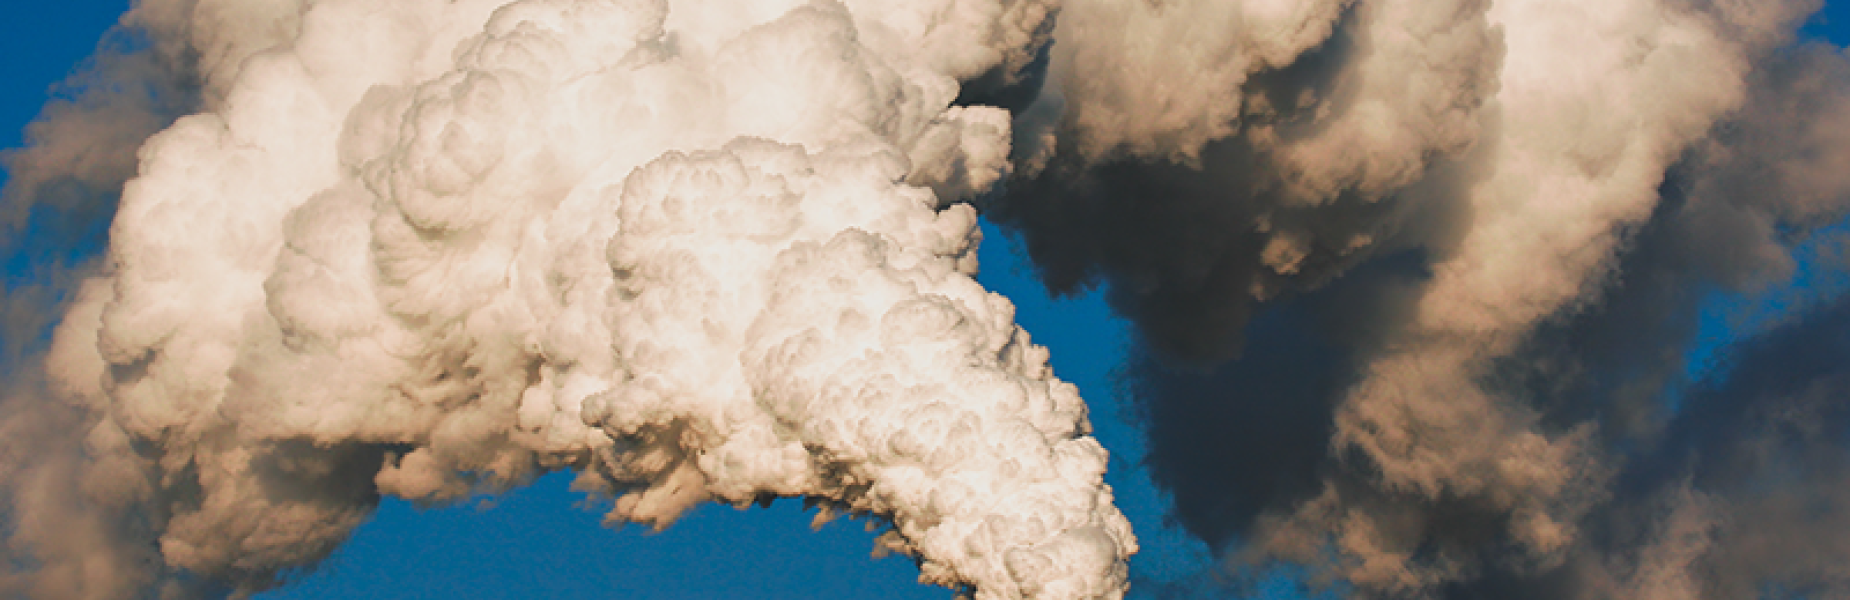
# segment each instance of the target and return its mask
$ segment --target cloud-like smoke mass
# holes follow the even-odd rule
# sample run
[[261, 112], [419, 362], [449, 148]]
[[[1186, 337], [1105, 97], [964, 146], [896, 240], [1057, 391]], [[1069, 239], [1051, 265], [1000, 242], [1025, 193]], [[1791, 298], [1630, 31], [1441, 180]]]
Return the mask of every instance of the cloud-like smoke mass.
[[[1173, 494], [1178, 521], [1225, 554], [1233, 571], [1251, 573], [1285, 562], [1358, 597], [1743, 598], [1768, 590], [1847, 594], [1836, 515], [1848, 508], [1829, 482], [1845, 456], [1833, 381], [1845, 356], [1799, 334], [1842, 336], [1835, 308], [1740, 347], [1732, 369], [1685, 370], [1707, 302], [1722, 294], [1753, 296], [1792, 280], [1805, 253], [1825, 272], [1839, 271], [1830, 230], [1850, 209], [1849, 81], [1841, 49], [1793, 42], [1816, 2], [1550, 1], [1136, 3], [1072, 0], [1059, 16], [1044, 94], [1017, 118], [1016, 180], [986, 207], [1021, 236], [1051, 290], [1064, 293], [1103, 283], [1114, 306], [1137, 325], [1147, 349], [1130, 367], [1149, 435], [1152, 476]], [[1816, 543], [1780, 545], [1787, 528]], [[1806, 352], [1829, 358], [1796, 362], [1772, 356]]]
[[129, 17], [150, 68], [123, 68], [158, 82], [145, 95], [192, 106], [169, 126], [150, 108], [132, 123], [83, 123], [107, 101], [47, 114], [33, 147], [14, 157], [16, 203], [30, 205], [53, 180], [120, 188], [104, 265], [74, 289], [43, 359], [43, 377], [15, 378], [6, 409], [8, 594], [39, 598], [123, 598], [266, 589], [286, 570], [323, 559], [384, 495], [435, 503], [521, 484], [548, 470], [578, 470], [578, 486], [617, 497], [609, 519], [665, 526], [694, 504], [804, 497], [892, 522], [882, 545], [919, 558], [923, 581], [972, 589], [978, 598], [1121, 596], [1135, 540], [1102, 480], [1106, 460], [1074, 387], [1051, 376], [1046, 353], [1013, 323], [1013, 305], [973, 282], [976, 212], [965, 200], [993, 187], [1008, 170], [1009, 113], [993, 106], [951, 106], [965, 79], [1012, 80], [1047, 42], [1054, 7], [1038, 2], [682, 2], [613, 0], [198, 2], [142, 2]]
[[[719, 0], [144, 0], [66, 102], [49, 107], [9, 163], [6, 226], [81, 240], [107, 221], [107, 254], [92, 263], [52, 251], [32, 286], [8, 284], [1, 444], [8, 593], [36, 598], [170, 597], [260, 590], [328, 555], [385, 495], [435, 504], [520, 485], [547, 471], [576, 470], [580, 488], [616, 498], [610, 520], [666, 526], [694, 504], [799, 497], [892, 522], [880, 544], [918, 558], [922, 581], [969, 589], [978, 598], [1122, 597], [1136, 543], [1103, 478], [1106, 459], [1075, 388], [1057, 379], [1004, 300], [974, 282], [978, 210], [1020, 239], [1053, 293], [1102, 287], [1141, 341], [1129, 367], [1154, 481], [1172, 495], [1176, 520], [1215, 549], [1236, 579], [1288, 564], [1312, 586], [1364, 598], [1723, 598], [1850, 595], [1850, 446], [1850, 328], [1841, 241], [1850, 212], [1850, 54], [1794, 35], [1820, 4], [1812, 0], [847, 0], [730, 2]], [[1704, 333], [1728, 298], [1785, 307], [1737, 319], [1732, 345]]]

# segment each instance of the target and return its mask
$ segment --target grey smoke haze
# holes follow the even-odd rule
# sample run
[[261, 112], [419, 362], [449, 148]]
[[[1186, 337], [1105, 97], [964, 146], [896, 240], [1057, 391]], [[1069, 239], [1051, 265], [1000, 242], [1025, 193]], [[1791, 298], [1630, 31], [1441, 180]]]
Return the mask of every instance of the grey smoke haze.
[[[1802, 506], [1826, 507], [1810, 525], [1829, 534], [1837, 494], [1803, 478], [1758, 483], [1781, 491], [1746, 504], [1702, 485], [1639, 484], [1637, 478], [1689, 472], [1665, 457], [1703, 423], [1704, 386], [1738, 385], [1754, 371], [1716, 372], [1712, 384], [1683, 380], [1703, 302], [1719, 293], [1754, 295], [1792, 279], [1799, 245], [1820, 257], [1813, 268], [1835, 273], [1836, 241], [1809, 233], [1845, 217], [1844, 57], [1836, 47], [1786, 45], [1813, 3], [1499, 3], [1232, 3], [1219, 14], [1178, 3], [1068, 3], [1048, 78], [1061, 86], [1018, 120], [1018, 176], [991, 212], [1019, 232], [1055, 293], [1103, 283], [1116, 307], [1137, 324], [1150, 350], [1131, 370], [1150, 436], [1149, 465], [1187, 528], [1226, 553], [1232, 570], [1294, 562], [1362, 597], [1748, 597], [1765, 588], [1845, 594], [1826, 565], [1843, 557], [1825, 544], [1794, 544], [1790, 562], [1770, 539], [1714, 529]], [[1757, 464], [1829, 471], [1842, 449], [1806, 440], [1804, 450], [1764, 455]], [[1141, 27], [1212, 36], [1213, 43], [1149, 44], [1131, 33]], [[1759, 409], [1781, 412], [1781, 394], [1760, 388]], [[1833, 440], [1843, 434], [1825, 423], [1808, 440]], [[1203, 78], [1202, 61], [1229, 68]], [[1100, 84], [1120, 75], [1138, 84]], [[1059, 44], [1089, 40], [1063, 54]]]
[[1850, 595], [1844, 408], [1847, 309], [1838, 286], [1812, 284], [1784, 316], [1760, 321], [1708, 371], [1685, 368], [1714, 297], [1777, 295], [1805, 270], [1841, 273], [1841, 223], [1850, 211], [1850, 56], [1791, 36], [1817, 1], [1519, 0], [773, 2], [562, 0], [435, 2], [146, 0], [128, 18], [121, 51], [102, 54], [74, 102], [51, 106], [10, 161], [6, 221], [78, 240], [110, 222], [106, 257], [76, 265], [49, 251], [35, 288], [8, 288], [0, 477], [7, 494], [6, 593], [37, 598], [175, 597], [273, 587], [280, 572], [325, 558], [385, 495], [432, 503], [516, 487], [549, 470], [576, 470], [580, 487], [616, 497], [611, 519], [666, 527], [692, 505], [799, 495], [894, 522], [881, 544], [919, 558], [924, 581], [973, 588], [978, 598], [1119, 597], [1136, 542], [1113, 502], [1083, 403], [1014, 321], [1012, 304], [973, 282], [977, 210], [1019, 236], [1053, 294], [1103, 286], [1142, 344], [1126, 370], [1150, 446], [1147, 463], [1182, 525], [1212, 546], [1235, 577], [1288, 563], [1357, 597], [1716, 598]]

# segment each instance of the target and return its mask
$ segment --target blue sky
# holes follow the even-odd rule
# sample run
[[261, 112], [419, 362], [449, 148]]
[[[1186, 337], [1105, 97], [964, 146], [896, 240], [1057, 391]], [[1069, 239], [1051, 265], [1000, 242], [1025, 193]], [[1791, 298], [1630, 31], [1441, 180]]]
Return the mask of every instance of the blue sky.
[[[873, 535], [855, 521], [838, 520], [814, 532], [799, 503], [784, 500], [770, 509], [735, 510], [724, 506], [705, 506], [664, 532], [652, 533], [641, 527], [602, 528], [597, 504], [567, 490], [569, 475], [555, 475], [504, 496], [476, 500], [445, 508], [421, 510], [399, 501], [387, 501], [373, 520], [318, 571], [299, 575], [298, 585], [260, 596], [271, 600], [316, 598], [467, 599], [570, 597], [689, 598], [949, 598], [949, 590], [913, 584], [917, 571], [906, 558], [870, 559]], [[1111, 316], [1097, 295], [1050, 301], [1004, 236], [991, 229], [983, 250], [983, 284], [1017, 302], [1020, 323], [1053, 352], [1055, 372], [1078, 385], [1090, 403], [1100, 439], [1115, 452], [1111, 480], [1145, 547], [1134, 563], [1139, 576], [1167, 580], [1189, 577], [1207, 566], [1204, 547], [1163, 524], [1162, 501], [1137, 467], [1138, 433], [1114, 397], [1112, 373], [1124, 355], [1126, 324]], [[121, 1], [69, 0], [62, 2], [38, 2], [0, 22], [0, 83], [0, 146], [17, 146], [20, 130], [45, 101], [48, 89], [93, 49], [97, 37], [127, 5]], [[1770, 309], [1741, 299], [1718, 298], [1703, 336], [1710, 348], [1727, 340], [1742, 323], [1725, 318], [1745, 305], [1762, 312]], [[1850, 31], [1850, 2], [1836, 2], [1808, 30], [1843, 43]], [[1811, 283], [1801, 282], [1790, 294], [1805, 295]]]

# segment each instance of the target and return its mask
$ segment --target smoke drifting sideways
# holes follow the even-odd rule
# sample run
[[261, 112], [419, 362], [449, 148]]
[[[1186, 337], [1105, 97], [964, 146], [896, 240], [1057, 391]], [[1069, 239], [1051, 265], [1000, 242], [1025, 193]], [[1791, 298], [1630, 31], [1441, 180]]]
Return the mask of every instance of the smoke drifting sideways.
[[[1850, 594], [1840, 480], [1846, 440], [1842, 413], [1842, 286], [1818, 284], [1842, 272], [1840, 223], [1850, 211], [1850, 56], [1824, 43], [1799, 44], [1794, 32], [1820, 3], [1632, 0], [1118, 2], [1071, 0], [1060, 13], [1042, 95], [1016, 115], [1015, 177], [982, 207], [1018, 235], [1056, 294], [1103, 284], [1114, 307], [1138, 326], [1143, 348], [1129, 370], [1148, 436], [1151, 474], [1174, 497], [1177, 520], [1224, 555], [1234, 575], [1256, 576], [1282, 564], [1304, 568], [1309, 586], [1361, 597], [1732, 598], [1787, 594], [1828, 598]], [[1764, 319], [1710, 369], [1687, 369], [1688, 357], [1712, 352], [1698, 333], [1717, 298], [1773, 295], [1803, 276], [1825, 300], [1793, 303], [1782, 319]]]
[[922, 581], [971, 590], [976, 598], [1121, 597], [1136, 543], [1102, 478], [1106, 463], [1075, 387], [1052, 376], [1046, 352], [1013, 323], [1013, 305], [975, 284], [976, 211], [964, 200], [991, 189], [1009, 170], [1010, 114], [992, 106], [953, 106], [962, 81], [1014, 82], [1047, 43], [1055, 7], [1036, 1], [668, 2], [664, 0], [144, 1], [124, 20], [139, 36], [132, 60], [98, 59], [100, 79], [150, 82], [133, 123], [87, 120], [138, 97], [107, 86], [36, 126], [35, 145], [14, 155], [8, 202], [28, 214], [53, 206], [56, 181], [87, 184], [104, 215], [120, 190], [103, 263], [35, 299], [65, 306], [45, 352], [11, 364], [4, 410], [6, 595], [39, 598], [173, 598], [264, 590], [284, 571], [325, 558], [385, 495], [433, 504], [520, 485], [549, 470], [579, 471], [578, 487], [616, 497], [609, 520], [666, 526], [692, 505], [797, 496], [892, 522], [880, 544], [918, 558]]

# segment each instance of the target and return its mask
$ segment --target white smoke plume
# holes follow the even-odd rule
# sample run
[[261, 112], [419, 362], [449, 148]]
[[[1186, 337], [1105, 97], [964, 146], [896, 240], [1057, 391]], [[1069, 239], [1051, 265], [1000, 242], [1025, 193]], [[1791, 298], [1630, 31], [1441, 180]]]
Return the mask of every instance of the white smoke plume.
[[130, 17], [152, 36], [150, 53], [185, 57], [200, 108], [140, 144], [137, 174], [122, 188], [103, 271], [81, 287], [54, 335], [41, 377], [18, 377], [7, 404], [8, 594], [37, 598], [174, 597], [225, 587], [243, 593], [276, 585], [279, 572], [324, 558], [385, 494], [434, 503], [521, 484], [548, 470], [577, 469], [580, 486], [617, 496], [610, 519], [665, 526], [694, 504], [798, 496], [892, 521], [883, 545], [919, 558], [922, 582], [972, 588], [977, 598], [1086, 598], [1122, 596], [1135, 540], [1102, 480], [1106, 459], [1074, 387], [1053, 377], [1044, 351], [1012, 322], [1013, 306], [973, 282], [976, 214], [963, 200], [992, 188], [1009, 170], [1010, 115], [999, 108], [951, 105], [963, 80], [1024, 69], [1044, 44], [1054, 6], [1036, 1], [669, 2], [660, 0], [148, 1]]

